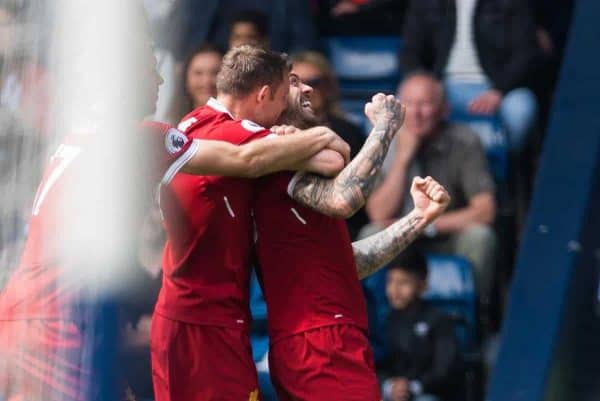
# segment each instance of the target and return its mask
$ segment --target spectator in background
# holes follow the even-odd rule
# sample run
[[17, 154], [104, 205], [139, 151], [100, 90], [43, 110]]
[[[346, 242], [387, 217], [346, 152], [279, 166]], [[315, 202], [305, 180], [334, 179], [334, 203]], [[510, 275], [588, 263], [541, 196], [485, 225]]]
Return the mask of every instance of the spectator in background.
[[222, 63], [223, 53], [220, 49], [213, 45], [205, 44], [190, 55], [184, 66], [184, 82], [185, 92], [189, 102], [189, 107], [188, 112], [194, 109], [205, 105], [209, 98], [216, 96], [216, 78]]
[[46, 145], [48, 141], [47, 123], [49, 115], [49, 76], [43, 64], [47, 53], [51, 27], [47, 3], [7, 0], [0, 2], [0, 212], [0, 293], [13, 270], [18, 264], [27, 230], [27, 220], [41, 173], [41, 168], [46, 156]]
[[176, 98], [173, 105], [172, 118], [168, 119], [174, 124], [177, 124], [182, 118], [194, 109], [205, 105], [209, 98], [216, 96], [216, 78], [221, 65], [223, 54], [222, 50], [215, 45], [206, 43], [202, 45], [191, 53], [187, 58], [183, 66], [181, 77], [182, 82], [180, 86], [182, 94]]
[[367, 211], [373, 223], [383, 227], [412, 207], [409, 190], [413, 176], [432, 176], [447, 189], [452, 199], [446, 212], [424, 231], [425, 237], [420, 244], [424, 251], [456, 254], [464, 256], [472, 263], [483, 319], [488, 317], [495, 267], [496, 236], [492, 228], [496, 210], [494, 194], [494, 185], [479, 138], [466, 126], [444, 122], [448, 110], [443, 85], [428, 73], [416, 72], [406, 78], [399, 88], [399, 96], [406, 109], [405, 121], [397, 137], [395, 153], [391, 166], [381, 185], [375, 190], [367, 203]]
[[[364, 144], [365, 136], [361, 128], [346, 118], [341, 110], [339, 102], [339, 87], [332, 68], [326, 58], [320, 53], [313, 51], [299, 52], [291, 58], [293, 66], [293, 72], [297, 74], [301, 81], [313, 88], [310, 98], [315, 115], [317, 125], [326, 125], [343, 138], [351, 146], [351, 158], [353, 159]], [[354, 240], [361, 228], [369, 222], [363, 207], [347, 221], [350, 236]]]
[[180, 98], [179, 84], [182, 78], [183, 62], [188, 55], [204, 43], [212, 43], [223, 49], [227, 49], [229, 45], [230, 28], [229, 23], [233, 17], [245, 10], [253, 10], [261, 12], [267, 16], [269, 42], [272, 49], [289, 53], [318, 47], [317, 34], [310, 11], [310, 4], [305, 0], [200, 0], [143, 0], [151, 25], [152, 34], [156, 47], [155, 52], [158, 62], [157, 67], [165, 83], [161, 86], [154, 119], [176, 124]]
[[384, 333], [387, 352], [386, 357], [378, 366], [378, 371], [383, 382], [382, 392], [385, 401], [447, 401], [455, 399], [461, 387], [462, 371], [460, 353], [452, 322], [448, 317], [421, 299], [427, 287], [427, 267], [425, 257], [413, 248], [406, 250], [390, 263], [387, 271], [386, 294], [391, 310], [386, 320]]
[[174, 32], [170, 34], [170, 46], [179, 61], [192, 49], [203, 43], [209, 42], [214, 43], [223, 48], [227, 48], [229, 36], [229, 23], [234, 16], [245, 10], [254, 10], [264, 13], [268, 18], [268, 35], [272, 50], [291, 53], [304, 50], [317, 48], [317, 36], [311, 13], [309, 2], [305, 0], [204, 0], [200, 3], [196, 0], [180, 0], [169, 17], [168, 26]]
[[230, 29], [229, 34], [229, 49], [247, 44], [249, 45], [267, 48], [270, 48], [268, 33], [268, 19], [267, 15], [259, 11], [253, 10], [244, 10], [234, 16], [229, 25]]
[[182, 63], [176, 60], [172, 45], [181, 34], [181, 26], [176, 26], [171, 22], [179, 3], [171, 0], [142, 0], [148, 19], [154, 45], [154, 54], [157, 60], [156, 66], [159, 74], [163, 80], [163, 84], [159, 88], [158, 98], [156, 104], [156, 109], [152, 119], [156, 121], [161, 121], [176, 124], [181, 112], [186, 109], [184, 98], [181, 91], [182, 69]]
[[546, 56], [553, 56], [560, 60], [563, 54], [569, 32], [574, 5], [574, 0], [529, 0], [535, 19], [537, 30], [536, 32], [539, 46]]
[[535, 23], [529, 11], [527, 1], [521, 0], [412, 0], [406, 16], [403, 39], [404, 43], [400, 62], [406, 73], [422, 68], [431, 71], [445, 82], [450, 103], [456, 110], [472, 114], [492, 115], [498, 114], [507, 132], [510, 149], [516, 155], [523, 150], [536, 122], [537, 102], [534, 95], [526, 86], [531, 83], [531, 74], [538, 52]]
[[366, 34], [391, 35], [401, 35], [408, 0], [318, 0], [320, 33], [327, 35], [362, 35]]

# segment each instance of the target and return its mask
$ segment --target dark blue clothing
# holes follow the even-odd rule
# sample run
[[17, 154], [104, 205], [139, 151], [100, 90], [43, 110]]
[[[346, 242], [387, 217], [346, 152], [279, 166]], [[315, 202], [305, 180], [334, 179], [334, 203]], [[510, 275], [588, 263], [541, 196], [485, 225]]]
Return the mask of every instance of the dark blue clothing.
[[[539, 55], [535, 31], [535, 22], [526, 1], [520, 0], [477, 0], [473, 18], [473, 38], [479, 61], [484, 72], [494, 88], [506, 93], [530, 83]], [[401, 58], [401, 63], [404, 73], [422, 69], [429, 70], [442, 78], [448, 62], [456, 31], [456, 0], [412, 0], [406, 15], [403, 38], [404, 42]]]
[[404, 377], [411, 381], [417, 381], [421, 383], [424, 393], [435, 395], [448, 400], [453, 399], [460, 389], [462, 374], [462, 362], [458, 342], [455, 335], [453, 322], [444, 314], [424, 301], [418, 301], [403, 310], [391, 309], [385, 321], [383, 332], [386, 353], [384, 359], [378, 363], [378, 370], [381, 378]]

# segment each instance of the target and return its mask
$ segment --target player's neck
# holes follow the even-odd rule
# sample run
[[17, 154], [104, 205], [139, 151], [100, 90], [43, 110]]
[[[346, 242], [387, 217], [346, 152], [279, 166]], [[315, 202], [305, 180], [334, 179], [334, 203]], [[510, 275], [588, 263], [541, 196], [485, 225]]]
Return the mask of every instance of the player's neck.
[[236, 120], [246, 119], [254, 121], [255, 117], [254, 108], [246, 99], [240, 99], [230, 95], [222, 94], [217, 95], [217, 101], [223, 105], [231, 114]]

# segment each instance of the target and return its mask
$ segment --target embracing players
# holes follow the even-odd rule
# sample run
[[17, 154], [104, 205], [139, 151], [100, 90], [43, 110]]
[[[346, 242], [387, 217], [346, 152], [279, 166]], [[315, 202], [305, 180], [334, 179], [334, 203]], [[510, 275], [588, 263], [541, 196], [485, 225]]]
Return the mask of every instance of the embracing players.
[[[180, 174], [161, 193], [162, 208], [168, 235], [163, 261], [163, 285], [153, 318], [151, 344], [155, 396], [158, 401], [185, 400], [256, 399], [260, 397], [248, 336], [249, 322], [248, 290], [253, 234], [252, 206], [257, 224], [258, 248], [271, 327], [274, 379], [282, 399], [321, 399], [334, 398], [378, 399], [379, 394], [366, 337], [366, 312], [358, 280], [357, 267], [364, 274], [379, 267], [401, 250], [445, 204], [447, 193], [431, 178], [415, 181], [414, 191], [428, 205], [395, 224], [379, 236], [384, 249], [356, 243], [357, 262], [343, 221], [339, 219], [355, 212], [369, 195], [390, 143], [402, 122], [403, 110], [393, 97], [379, 94], [365, 108], [375, 127], [358, 156], [336, 178], [328, 180], [317, 175], [285, 173], [271, 176], [259, 182], [218, 176], [196, 177]], [[249, 143], [272, 134], [266, 127], [273, 125], [288, 106], [282, 117], [289, 123], [305, 122], [300, 118], [311, 115], [310, 89], [290, 72], [285, 55], [244, 45], [231, 50], [225, 57], [217, 80], [218, 96], [185, 117], [179, 126], [189, 138], [218, 139], [237, 144]], [[308, 351], [306, 336], [324, 327], [313, 351], [330, 355], [330, 347], [344, 343], [344, 350], [334, 355], [347, 363], [331, 364], [330, 360], [285, 358], [287, 345]], [[324, 173], [337, 173], [340, 156], [334, 152], [323, 152], [292, 169]], [[345, 384], [347, 377], [355, 384], [341, 390], [339, 377]], [[302, 205], [308, 205], [335, 218], [311, 211]], [[307, 268], [306, 274], [301, 273], [301, 264]], [[287, 271], [295, 278], [285, 277]]]
[[[161, 204], [167, 232], [167, 242], [163, 256], [163, 285], [154, 311], [151, 333], [151, 348], [155, 396], [158, 401], [177, 400], [241, 400], [259, 396], [256, 373], [249, 342], [250, 317], [248, 299], [253, 226], [251, 211], [255, 182], [251, 180], [218, 176], [195, 176], [179, 174], [161, 192]], [[288, 102], [290, 66], [284, 54], [245, 45], [229, 51], [224, 58], [217, 80], [218, 96], [186, 116], [179, 125], [189, 139], [216, 139], [239, 145], [261, 140], [278, 140], [267, 127], [274, 125]], [[337, 173], [344, 166], [344, 157], [335, 151], [325, 150], [315, 156], [289, 166], [288, 170], [307, 170], [329, 175]]]
[[[47, 167], [34, 203], [26, 245], [19, 265], [0, 295], [0, 399], [53, 400], [85, 400], [88, 392], [84, 385], [90, 381], [88, 366], [83, 362], [85, 353], [90, 351], [82, 335], [83, 319], [79, 310], [82, 287], [80, 280], [65, 273], [65, 269], [85, 275], [85, 266], [69, 266], [60, 256], [59, 241], [68, 227], [64, 227], [60, 212], [66, 190], [86, 164], [92, 162], [99, 137], [109, 133], [92, 129], [83, 133], [68, 136], [58, 148]], [[132, 48], [140, 52], [136, 56], [140, 87], [134, 92], [145, 105], [121, 127], [121, 135], [135, 136], [140, 148], [131, 150], [131, 154], [149, 153], [134, 167], [139, 181], [130, 183], [141, 192], [160, 182], [167, 183], [179, 170], [191, 174], [215, 174], [253, 177], [283, 169], [289, 169], [328, 146], [347, 154], [347, 146], [329, 130], [321, 128], [306, 131], [299, 136], [269, 138], [242, 145], [199, 139], [190, 139], [178, 131], [166, 125], [154, 123], [139, 125], [140, 118], [153, 112], [154, 104], [146, 99], [155, 99], [161, 80], [157, 74], [150, 41], [146, 35], [132, 32], [130, 40], [136, 41]], [[71, 196], [69, 205], [75, 214], [80, 202], [86, 202], [85, 192]], [[151, 200], [151, 191], [145, 196]], [[89, 92], [90, 100], [95, 94]]]

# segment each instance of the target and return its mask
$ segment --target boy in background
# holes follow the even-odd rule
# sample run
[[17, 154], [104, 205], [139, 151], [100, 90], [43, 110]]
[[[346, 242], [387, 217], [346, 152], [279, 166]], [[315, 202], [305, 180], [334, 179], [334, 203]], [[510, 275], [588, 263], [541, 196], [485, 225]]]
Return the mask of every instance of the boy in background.
[[427, 265], [424, 255], [413, 248], [405, 250], [389, 264], [386, 283], [386, 293], [390, 307], [390, 312], [386, 319], [384, 333], [386, 348], [386, 354], [378, 369], [380, 376], [383, 380], [382, 391], [385, 401], [448, 401], [453, 399], [462, 381], [460, 351], [453, 328], [453, 322], [441, 312], [424, 301], [422, 297], [427, 288]]

